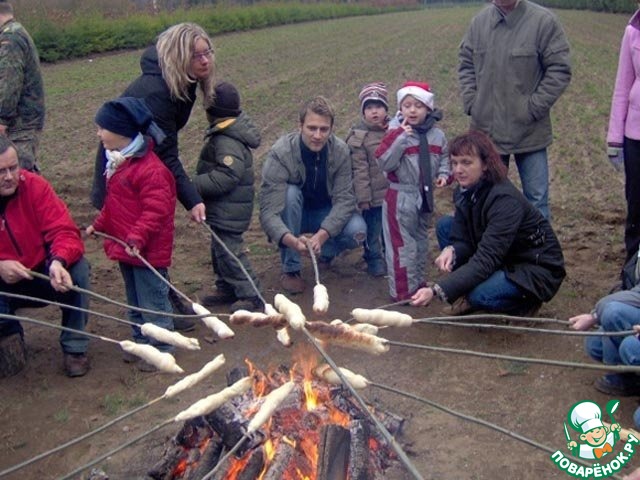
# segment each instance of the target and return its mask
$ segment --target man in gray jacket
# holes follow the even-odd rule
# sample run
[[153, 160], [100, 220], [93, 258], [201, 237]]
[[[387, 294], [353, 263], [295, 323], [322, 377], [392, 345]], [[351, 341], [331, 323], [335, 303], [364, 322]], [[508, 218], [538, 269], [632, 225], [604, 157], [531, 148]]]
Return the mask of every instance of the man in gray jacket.
[[507, 166], [511, 155], [515, 157], [525, 196], [548, 220], [550, 216], [548, 202], [548, 171], [547, 148], [552, 142], [550, 109], [567, 87], [571, 79], [570, 48], [562, 28], [555, 15], [548, 10], [527, 0], [494, 0], [473, 18], [460, 46], [458, 75], [465, 112], [471, 116], [471, 128], [481, 130], [490, 135]]
[[327, 264], [341, 251], [358, 247], [362, 244], [366, 236], [366, 224], [356, 210], [356, 202], [353, 188], [350, 152], [346, 143], [333, 135], [334, 110], [326, 98], [319, 96], [307, 102], [301, 109], [299, 131], [289, 133], [277, 140], [268, 153], [264, 162], [259, 197], [261, 225], [270, 239], [278, 243], [281, 252], [282, 272], [281, 283], [284, 290], [292, 294], [304, 292], [305, 283], [300, 274], [301, 267], [300, 254], [307, 254], [309, 245], [321, 263]]

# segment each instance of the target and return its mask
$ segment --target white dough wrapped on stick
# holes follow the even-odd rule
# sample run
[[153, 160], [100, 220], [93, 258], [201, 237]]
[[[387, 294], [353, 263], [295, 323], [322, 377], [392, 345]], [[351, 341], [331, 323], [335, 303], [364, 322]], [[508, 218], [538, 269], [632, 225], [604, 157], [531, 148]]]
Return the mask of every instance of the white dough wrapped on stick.
[[306, 322], [307, 329], [317, 338], [330, 344], [336, 345], [359, 350], [376, 355], [387, 352], [389, 348], [388, 340], [377, 336], [359, 332], [345, 324], [340, 325], [336, 324], [332, 325], [324, 322], [317, 321], [315, 322]]
[[281, 314], [274, 310], [274, 314], [270, 315], [260, 312], [251, 312], [247, 310], [240, 309], [231, 314], [230, 319], [230, 323], [236, 325], [249, 324], [254, 327], [271, 326], [275, 328], [281, 328], [288, 324], [286, 319], [283, 314]]
[[222, 339], [235, 337], [234, 331], [218, 318], [212, 315], [210, 311], [198, 303], [194, 302], [192, 304], [192, 308], [195, 313], [199, 315], [207, 315], [201, 319], [206, 326], [215, 332], [218, 337]]
[[413, 321], [412, 317], [409, 315], [394, 311], [390, 311], [382, 309], [372, 309], [354, 308], [351, 313], [355, 320], [360, 323], [368, 323], [379, 326], [384, 326], [407, 327], [412, 325]]
[[143, 335], [149, 337], [153, 338], [158, 341], [164, 343], [188, 350], [200, 350], [199, 339], [186, 337], [178, 332], [168, 330], [151, 323], [146, 322], [140, 327]]
[[290, 300], [284, 294], [276, 294], [274, 298], [274, 303], [279, 312], [283, 314], [293, 329], [298, 330], [302, 329], [306, 323], [306, 318], [298, 305]]
[[[337, 385], [343, 384], [340, 378], [328, 363], [317, 366], [314, 370], [314, 374], [319, 378], [329, 383]], [[339, 370], [349, 383], [356, 389], [363, 389], [369, 386], [370, 382], [364, 376], [355, 373], [345, 368], [339, 367]]]
[[318, 314], [323, 314], [327, 312], [329, 307], [329, 297], [327, 288], [322, 284], [319, 283], [314, 286], [313, 292], [314, 296], [313, 311]]
[[251, 377], [244, 377], [233, 384], [217, 393], [208, 396], [196, 402], [186, 409], [177, 414], [174, 418], [175, 422], [185, 421], [199, 416], [206, 415], [215, 410], [231, 399], [246, 392], [251, 387], [252, 383]]
[[331, 323], [331, 325], [343, 325], [348, 327], [357, 332], [366, 333], [372, 335], [377, 335], [379, 331], [379, 327], [366, 323], [359, 323], [352, 325], [345, 323], [339, 319], [334, 319]]
[[174, 384], [168, 387], [167, 388], [164, 394], [165, 397], [170, 398], [194, 386], [210, 375], [222, 366], [225, 362], [225, 358], [223, 354], [219, 354], [216, 358], [206, 364], [198, 371], [183, 378]]
[[[286, 347], [291, 347], [292, 343], [288, 330], [288, 326], [284, 326], [284, 327], [277, 329], [277, 339], [282, 345]], [[269, 303], [265, 303], [264, 312], [269, 316], [277, 315], [281, 315], [274, 307], [274, 306]]]
[[170, 373], [184, 373], [184, 370], [179, 366], [177, 364], [174, 357], [169, 353], [165, 352], [161, 352], [151, 345], [145, 344], [140, 344], [127, 340], [119, 342], [122, 349], [126, 352], [136, 356], [144, 360], [148, 363], [154, 366], [159, 370]]
[[288, 381], [268, 394], [265, 398], [262, 405], [254, 417], [252, 418], [247, 427], [247, 433], [252, 433], [261, 427], [270, 417], [284, 399], [289, 395], [295, 385], [292, 381]]

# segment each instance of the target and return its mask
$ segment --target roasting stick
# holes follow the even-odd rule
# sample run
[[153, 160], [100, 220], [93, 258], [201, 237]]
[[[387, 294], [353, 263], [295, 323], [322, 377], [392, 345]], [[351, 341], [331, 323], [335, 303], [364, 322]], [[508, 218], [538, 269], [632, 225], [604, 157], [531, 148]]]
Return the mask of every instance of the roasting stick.
[[512, 361], [525, 363], [549, 365], [573, 368], [580, 368], [594, 370], [600, 370], [616, 372], [629, 372], [640, 373], [640, 367], [636, 366], [622, 365], [589, 364], [585, 363], [545, 359], [526, 357], [522, 357], [481, 352], [463, 349], [458, 349], [446, 347], [440, 347], [429, 345], [414, 344], [390, 340], [388, 340], [388, 345], [433, 351], [444, 353], [449, 353]]
[[124, 351], [137, 356], [154, 365], [160, 370], [171, 373], [183, 373], [183, 370], [176, 364], [174, 356], [168, 353], [161, 352], [151, 345], [137, 344], [128, 340], [119, 341], [112, 338], [51, 323], [27, 317], [7, 314], [0, 314], [0, 318], [22, 321], [24, 321], [55, 329], [77, 333], [83, 335], [119, 345]]
[[170, 344], [180, 348], [184, 348], [188, 350], [200, 350], [199, 341], [195, 338], [186, 337], [179, 333], [162, 328], [149, 323], [140, 324], [99, 312], [50, 300], [46, 300], [30, 296], [6, 292], [2, 292], [3, 296], [22, 299], [46, 304], [50, 305], [54, 305], [99, 316], [125, 324], [141, 328], [143, 335], [153, 338], [161, 342]]
[[484, 324], [453, 321], [448, 321], [437, 319], [426, 318], [422, 319], [415, 319], [413, 323], [419, 323], [458, 327], [467, 327], [493, 329], [497, 329], [526, 332], [531, 333], [539, 333], [559, 335], [578, 336], [603, 336], [607, 337], [626, 336], [637, 334], [634, 330], [614, 331], [600, 331], [594, 330], [586, 331], [547, 329], [509, 325]]
[[[214, 315], [207, 309], [198, 303], [193, 301], [185, 294], [179, 290], [157, 270], [138, 252], [133, 251], [134, 256], [139, 260], [159, 279], [164, 283], [179, 296], [189, 303], [196, 314], [205, 315], [201, 319], [205, 325], [215, 332], [221, 339], [234, 337], [235, 333], [227, 325]], [[93, 234], [114, 241], [126, 249], [130, 247], [124, 241], [108, 234], [102, 232], [94, 231]]]
[[260, 291], [257, 287], [253, 280], [244, 266], [237, 256], [233, 253], [213, 230], [206, 222], [199, 223], [207, 230], [218, 244], [220, 244], [227, 254], [231, 256], [236, 262], [243, 273], [246, 277], [255, 292], [257, 297], [265, 304], [267, 303], [265, 299]]
[[[67, 287], [71, 290], [88, 295], [108, 303], [143, 313], [160, 314], [176, 318], [201, 318], [205, 316], [201, 314], [178, 314], [171, 312], [164, 312], [133, 306], [110, 298], [97, 293], [90, 290], [84, 289], [75, 285], [70, 285]], [[31, 276], [45, 280], [50, 280], [50, 277], [41, 273], [30, 270], [26, 270]], [[222, 313], [216, 315], [230, 315]]]
[[101, 432], [119, 422], [147, 408], [164, 399], [171, 398], [180, 393], [196, 385], [220, 368], [225, 362], [224, 354], [220, 354], [202, 367], [198, 372], [188, 375], [166, 389], [164, 394], [118, 417], [113, 419], [101, 426], [52, 449], [0, 472], [0, 478], [23, 468], [40, 460], [89, 438]]
[[373, 414], [366, 403], [354, 388], [339, 368], [309, 331], [303, 326], [301, 330], [306, 336], [308, 340], [317, 350], [334, 371], [342, 383], [349, 391], [360, 405], [362, 409], [368, 416], [377, 428], [381, 434], [397, 454], [400, 460], [413, 477], [419, 480], [423, 480], [423, 477], [417, 470], [401, 447], [383, 424]]
[[328, 311], [329, 305], [329, 297], [327, 288], [320, 281], [317, 259], [314, 251], [311, 245], [307, 241], [306, 246], [310, 256], [314, 270], [315, 278], [315, 283], [313, 290], [313, 296], [314, 300], [312, 308], [315, 313], [322, 315]]

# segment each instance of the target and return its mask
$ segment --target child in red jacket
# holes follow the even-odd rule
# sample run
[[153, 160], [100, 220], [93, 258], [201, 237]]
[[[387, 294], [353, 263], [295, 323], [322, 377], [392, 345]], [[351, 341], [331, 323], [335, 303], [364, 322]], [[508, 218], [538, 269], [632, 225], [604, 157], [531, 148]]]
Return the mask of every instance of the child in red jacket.
[[[142, 100], [130, 97], [122, 97], [105, 103], [97, 112], [95, 121], [98, 126], [97, 134], [104, 146], [107, 159], [105, 173], [107, 180], [107, 191], [104, 206], [93, 224], [86, 229], [87, 235], [97, 231], [106, 233], [122, 240], [127, 244], [127, 249], [112, 240], [104, 240], [104, 248], [108, 258], [118, 261], [124, 280], [127, 300], [130, 305], [160, 312], [173, 312], [168, 297], [168, 285], [162, 281], [135, 256], [139, 253], [165, 277], [170, 264], [173, 244], [176, 195], [175, 181], [171, 173], [153, 151], [153, 141], [142, 134], [155, 131], [151, 113]], [[128, 310], [128, 318], [139, 325], [148, 322], [173, 331], [172, 317], [159, 314], [151, 314]], [[163, 352], [172, 352], [172, 347], [143, 336], [138, 327], [133, 327], [133, 338], [138, 343], [151, 343]], [[143, 371], [154, 371], [154, 367], [142, 360], [137, 367]], [[124, 361], [135, 361], [132, 357], [126, 356]]]

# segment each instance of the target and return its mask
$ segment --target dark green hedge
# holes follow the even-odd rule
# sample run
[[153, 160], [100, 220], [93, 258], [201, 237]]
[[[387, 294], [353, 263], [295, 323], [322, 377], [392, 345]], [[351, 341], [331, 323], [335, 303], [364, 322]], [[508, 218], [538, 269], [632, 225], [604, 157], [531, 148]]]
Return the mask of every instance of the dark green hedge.
[[122, 18], [106, 18], [101, 14], [77, 16], [63, 25], [44, 18], [25, 24], [37, 45], [42, 61], [51, 62], [105, 52], [131, 48], [141, 48], [152, 43], [158, 34], [173, 24], [186, 21], [192, 21], [198, 23], [211, 35], [227, 32], [253, 29], [284, 24], [359, 15], [370, 15], [419, 8], [419, 5], [410, 5], [377, 7], [358, 4], [333, 4], [329, 3], [303, 4], [264, 4], [248, 7], [225, 7], [213, 6], [174, 11], [170, 13], [156, 15], [144, 14], [137, 14]]

